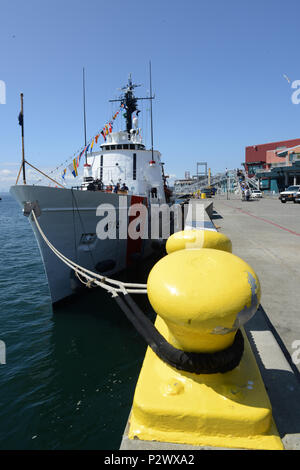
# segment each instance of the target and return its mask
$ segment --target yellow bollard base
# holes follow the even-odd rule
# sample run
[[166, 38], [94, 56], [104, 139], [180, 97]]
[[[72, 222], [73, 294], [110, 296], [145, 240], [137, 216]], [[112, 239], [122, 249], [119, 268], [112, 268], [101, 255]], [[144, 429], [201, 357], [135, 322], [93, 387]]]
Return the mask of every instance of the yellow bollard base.
[[[130, 420], [129, 438], [142, 440], [227, 448], [279, 450], [284, 449], [272, 417], [271, 405], [252, 351], [244, 332], [245, 350], [241, 362], [237, 368], [225, 374], [199, 375], [178, 371], [163, 362], [148, 348], [136, 388]], [[167, 332], [163, 320], [157, 317], [156, 325], [163, 335]]]

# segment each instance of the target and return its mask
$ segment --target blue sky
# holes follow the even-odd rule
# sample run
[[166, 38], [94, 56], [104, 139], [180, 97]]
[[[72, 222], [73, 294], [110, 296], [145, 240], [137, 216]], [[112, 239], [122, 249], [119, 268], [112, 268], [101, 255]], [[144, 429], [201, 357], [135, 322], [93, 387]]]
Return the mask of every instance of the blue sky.
[[[154, 146], [162, 153], [167, 173], [181, 178], [186, 170], [195, 173], [197, 161], [207, 161], [213, 173], [228, 168], [238, 167], [244, 159], [244, 146], [300, 137], [300, 106], [291, 102], [292, 88], [284, 74], [292, 81], [300, 78], [299, 51], [299, 2], [292, 0], [226, 0], [184, 0], [156, 0], [135, 2], [91, 0], [81, 1], [5, 0], [1, 3], [0, 20], [0, 79], [6, 83], [6, 104], [0, 104], [0, 190], [6, 190], [14, 181], [21, 156], [20, 128], [17, 119], [20, 109], [20, 93], [24, 92], [25, 136], [25, 150], [27, 159], [36, 166], [48, 171], [56, 167], [70, 157], [83, 145], [82, 88], [82, 66], [86, 72], [87, 135], [91, 138], [109, 120], [116, 109], [107, 100], [118, 96], [117, 88], [125, 84], [130, 71], [135, 82], [144, 85], [136, 93], [144, 96], [149, 89], [148, 66], [151, 58], [153, 87], [156, 97], [153, 104], [154, 130]], [[148, 107], [143, 103], [141, 125], [149, 123]], [[150, 129], [143, 129], [149, 146]]]

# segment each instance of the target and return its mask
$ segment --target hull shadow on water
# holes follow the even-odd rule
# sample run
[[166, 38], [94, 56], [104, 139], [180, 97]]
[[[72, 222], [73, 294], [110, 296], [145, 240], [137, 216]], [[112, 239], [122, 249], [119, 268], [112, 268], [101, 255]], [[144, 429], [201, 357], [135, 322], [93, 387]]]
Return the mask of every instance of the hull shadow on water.
[[[85, 289], [66, 304], [56, 306], [52, 318], [52, 332], [50, 340], [52, 355], [52, 365], [55, 371], [50, 388], [57, 391], [55, 399], [61, 412], [61, 418], [52, 420], [52, 448], [69, 449], [118, 449], [131, 407], [135, 388], [146, 350], [146, 344], [109, 294], [98, 288], [89, 290]], [[145, 283], [151, 268], [164, 253], [160, 253], [133, 267], [128, 273], [118, 276], [125, 281]], [[155, 316], [146, 295], [136, 295], [135, 299], [146, 314], [154, 321]], [[43, 426], [48, 422], [46, 434], [49, 438], [49, 420], [54, 413], [50, 413]], [[49, 448], [45, 442], [42, 448]]]

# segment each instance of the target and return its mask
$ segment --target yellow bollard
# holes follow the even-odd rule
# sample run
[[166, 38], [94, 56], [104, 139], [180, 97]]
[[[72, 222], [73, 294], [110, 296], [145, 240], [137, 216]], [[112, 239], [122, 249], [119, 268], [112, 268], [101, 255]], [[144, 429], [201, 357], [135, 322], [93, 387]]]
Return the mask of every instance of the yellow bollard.
[[244, 353], [238, 366], [225, 373], [199, 374], [177, 370], [161, 360], [148, 348], [135, 392], [129, 430], [129, 438], [204, 446], [255, 449], [283, 449], [282, 444], [273, 421], [270, 403], [254, 357], [242, 327], [243, 323], [255, 313], [260, 301], [260, 284], [255, 272], [248, 264], [233, 254], [219, 250], [204, 248], [175, 251], [161, 259], [153, 268], [148, 278], [147, 287], [150, 302], [158, 315], [155, 325], [168, 342], [177, 348], [187, 352], [213, 354], [218, 351], [223, 351], [233, 343], [237, 329], [241, 328], [244, 338]]
[[225, 235], [216, 231], [210, 230], [201, 230], [194, 229], [190, 230], [185, 230], [176, 232], [169, 237], [166, 244], [166, 250], [168, 254], [169, 254], [175, 251], [180, 250], [187, 248], [212, 248], [225, 251], [232, 252], [232, 244], [230, 239]]
[[201, 193], [201, 199], [206, 199], [206, 193]]

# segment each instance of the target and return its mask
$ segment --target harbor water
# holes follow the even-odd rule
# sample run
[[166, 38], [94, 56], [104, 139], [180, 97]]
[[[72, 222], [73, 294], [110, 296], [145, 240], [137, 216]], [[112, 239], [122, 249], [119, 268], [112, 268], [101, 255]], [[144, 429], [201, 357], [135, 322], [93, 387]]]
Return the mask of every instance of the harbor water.
[[2, 194], [0, 204], [0, 339], [5, 342], [6, 349], [6, 364], [0, 364], [0, 450], [37, 449], [53, 450], [74, 449], [100, 449], [111, 450], [118, 449], [131, 407], [135, 387], [146, 349], [145, 344], [108, 294], [100, 290], [93, 290], [76, 298], [76, 302], [59, 307], [53, 313], [45, 274], [39, 251], [28, 220], [10, 195]]

